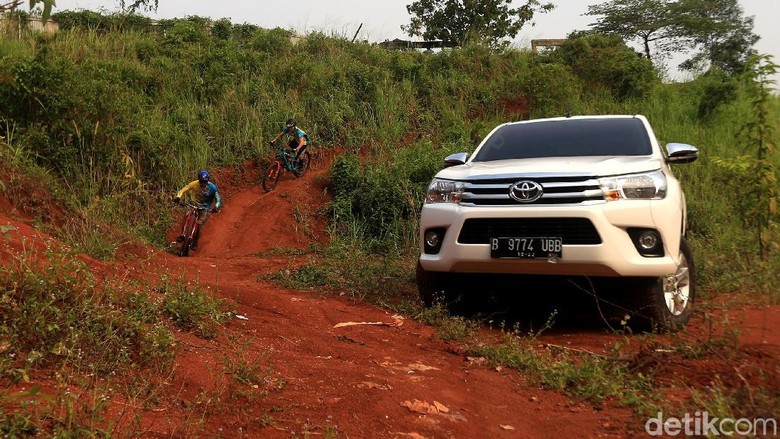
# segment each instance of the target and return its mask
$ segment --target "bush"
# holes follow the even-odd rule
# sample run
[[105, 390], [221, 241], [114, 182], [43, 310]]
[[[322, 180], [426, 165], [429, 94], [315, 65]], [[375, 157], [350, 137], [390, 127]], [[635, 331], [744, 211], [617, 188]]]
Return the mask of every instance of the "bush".
[[608, 35], [590, 32], [572, 33], [565, 43], [554, 54], [553, 58], [562, 60], [582, 82], [587, 85], [588, 90], [597, 95], [602, 89], [607, 91], [616, 99], [621, 100], [646, 97], [659, 80], [651, 61], [643, 57], [627, 46], [621, 37], [616, 35]]
[[573, 110], [579, 101], [582, 93], [580, 83], [566, 66], [559, 64], [536, 62], [531, 65], [528, 71], [519, 74], [524, 94], [528, 97], [528, 104], [531, 109], [532, 115], [536, 117], [559, 116]]
[[696, 79], [692, 84], [696, 92], [696, 101], [698, 101], [698, 109], [697, 114], [699, 119], [703, 121], [710, 120], [713, 114], [718, 108], [735, 100], [737, 96], [738, 84], [734, 78], [717, 69], [713, 69]]
[[356, 153], [346, 152], [335, 159], [330, 170], [330, 182], [334, 197], [338, 199], [348, 197], [357, 189], [360, 181], [360, 163], [359, 158]]

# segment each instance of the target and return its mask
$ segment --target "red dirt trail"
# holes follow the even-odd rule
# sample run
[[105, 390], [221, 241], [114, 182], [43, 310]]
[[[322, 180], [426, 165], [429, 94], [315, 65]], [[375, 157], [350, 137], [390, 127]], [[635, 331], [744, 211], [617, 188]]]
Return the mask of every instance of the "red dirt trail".
[[[512, 369], [492, 368], [483, 361], [463, 356], [458, 346], [441, 340], [433, 327], [388, 314], [385, 310], [347, 298], [279, 288], [257, 276], [276, 272], [302, 259], [273, 249], [305, 249], [314, 241], [327, 242], [326, 221], [318, 214], [330, 198], [327, 189], [327, 167], [321, 162], [301, 179], [285, 173], [273, 193], [265, 193], [260, 186], [231, 185], [232, 176], [220, 176], [225, 208], [212, 217], [204, 230], [199, 250], [187, 259], [138, 245], [127, 251], [114, 266], [148, 274], [181, 273], [230, 303], [240, 317], [220, 328], [218, 337], [208, 341], [184, 332], [176, 333], [179, 349], [173, 375], [165, 379], [159, 398], [149, 401], [113, 400], [117, 436], [164, 437], [288, 438], [293, 437], [386, 438], [517, 438], [644, 437], [643, 423], [628, 410], [609, 402], [600, 406], [539, 388]], [[544, 341], [558, 345], [602, 351], [621, 337], [595, 332], [574, 331], [551, 333]], [[749, 339], [776, 352], [779, 344], [778, 307], [749, 311], [763, 314], [764, 324], [753, 320]], [[227, 373], [226, 362], [259, 364], [266, 375], [262, 383], [241, 384]], [[23, 237], [37, 236], [37, 232], [21, 221], [0, 213], [0, 225], [12, 223]], [[141, 420], [132, 433], [126, 430], [137, 414]], [[348, 322], [381, 324], [336, 326]]]

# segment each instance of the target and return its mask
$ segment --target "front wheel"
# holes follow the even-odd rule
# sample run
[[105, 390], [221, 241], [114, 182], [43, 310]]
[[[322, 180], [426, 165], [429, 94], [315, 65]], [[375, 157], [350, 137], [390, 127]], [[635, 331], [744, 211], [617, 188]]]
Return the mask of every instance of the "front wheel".
[[274, 161], [267, 169], [263, 177], [262, 183], [263, 189], [267, 192], [273, 191], [276, 186], [281, 173], [281, 165], [278, 161]]
[[181, 243], [180, 256], [187, 257], [189, 253], [192, 243], [193, 238], [195, 233], [194, 228], [196, 227], [195, 218], [188, 217], [187, 220], [188, 223], [185, 228], [184, 233], [184, 241]]
[[300, 156], [297, 161], [297, 167], [293, 172], [296, 177], [302, 177], [308, 170], [310, 166], [311, 162], [311, 157], [308, 151], [304, 151]]
[[680, 262], [676, 271], [665, 276], [647, 280], [640, 286], [637, 307], [637, 316], [644, 327], [651, 330], [680, 331], [692, 315], [694, 302], [696, 297], [696, 274], [692, 252], [684, 236], [680, 242]]
[[416, 268], [416, 281], [418, 292], [423, 303], [426, 308], [430, 308], [436, 303], [442, 301], [443, 297], [443, 290], [440, 277], [438, 273], [426, 271], [418, 261]]

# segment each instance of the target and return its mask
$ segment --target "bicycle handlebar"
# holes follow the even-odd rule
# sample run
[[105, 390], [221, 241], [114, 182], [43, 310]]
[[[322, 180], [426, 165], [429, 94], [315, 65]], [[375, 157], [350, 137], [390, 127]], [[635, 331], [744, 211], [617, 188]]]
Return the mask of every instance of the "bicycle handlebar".
[[181, 205], [179, 206], [184, 206], [197, 210], [208, 210], [207, 208], [189, 203], [185, 202], [181, 202], [177, 204]]

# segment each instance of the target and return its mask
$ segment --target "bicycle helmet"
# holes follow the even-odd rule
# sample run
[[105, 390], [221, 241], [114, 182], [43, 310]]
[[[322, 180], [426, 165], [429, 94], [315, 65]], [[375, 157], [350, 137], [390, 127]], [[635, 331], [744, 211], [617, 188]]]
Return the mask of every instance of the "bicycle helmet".
[[295, 119], [291, 119], [293, 118], [287, 120], [286, 125], [288, 127], [292, 127], [296, 125], [296, 123]]
[[198, 173], [198, 181], [203, 182], [208, 182], [210, 179], [210, 173], [206, 170], [200, 170]]

